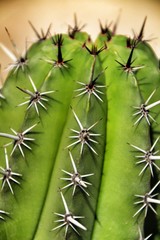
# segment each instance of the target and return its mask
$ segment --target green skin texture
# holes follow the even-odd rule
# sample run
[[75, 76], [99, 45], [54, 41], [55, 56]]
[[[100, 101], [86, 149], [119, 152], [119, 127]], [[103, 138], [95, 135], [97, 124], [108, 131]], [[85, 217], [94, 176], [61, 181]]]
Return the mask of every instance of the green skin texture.
[[[54, 67], [44, 59], [57, 59], [57, 46], [53, 45], [50, 39], [33, 44], [28, 51], [28, 71], [38, 90], [43, 91], [56, 90], [50, 95], [49, 104], [43, 102], [47, 108], [47, 112], [39, 106], [40, 119], [33, 108], [26, 111], [26, 106], [15, 107], [24, 100], [24, 93], [18, 90], [16, 86], [33, 91], [26, 72], [20, 69], [15, 73], [10, 73], [1, 91], [7, 100], [1, 100], [0, 111], [0, 132], [10, 133], [10, 126], [17, 131], [26, 129], [36, 123], [37, 125], [28, 136], [35, 138], [35, 144], [29, 142], [32, 152], [24, 148], [25, 160], [17, 149], [10, 159], [10, 164], [15, 172], [22, 173], [22, 179], [18, 178], [20, 185], [12, 184], [14, 194], [13, 196], [6, 185], [0, 196], [0, 208], [10, 213], [10, 217], [5, 217], [6, 221], [0, 221], [0, 239], [7, 240], [28, 240], [32, 239], [37, 240], [65, 239], [65, 227], [52, 231], [50, 231], [60, 223], [53, 222], [60, 218], [53, 213], [65, 213], [59, 190], [69, 182], [59, 179], [67, 176], [60, 170], [64, 169], [69, 172], [73, 171], [67, 146], [75, 140], [68, 138], [74, 134], [70, 128], [80, 131], [72, 111], [73, 109], [84, 127], [89, 127], [97, 121], [99, 122], [90, 130], [101, 135], [94, 138], [99, 144], [90, 143], [99, 155], [94, 154], [85, 144], [83, 154], [80, 156], [80, 143], [70, 149], [78, 170], [82, 174], [95, 173], [85, 180], [91, 183], [86, 190], [91, 196], [86, 195], [78, 186], [73, 197], [72, 195], [73, 187], [62, 190], [69, 208], [74, 215], [86, 217], [79, 220], [86, 227], [87, 231], [77, 228], [79, 235], [69, 228], [66, 239], [75, 240], [90, 240], [108, 239], [112, 240], [139, 239], [138, 226], [143, 230], [144, 222], [144, 211], [140, 216], [132, 217], [140, 206], [135, 206], [135, 194], [143, 194], [149, 191], [151, 175], [148, 168], [142, 176], [137, 176], [142, 169], [142, 165], [135, 165], [137, 152], [129, 144], [135, 145], [143, 149], [148, 150], [158, 136], [159, 130], [159, 125], [152, 122], [150, 127], [144, 119], [137, 125], [133, 126], [136, 119], [133, 115], [135, 110], [132, 106], [140, 106], [149, 96], [153, 90], [157, 88], [151, 102], [159, 100], [160, 92], [159, 88], [160, 78], [158, 60], [148, 44], [140, 42], [134, 51], [133, 59], [135, 59], [133, 66], [144, 65], [136, 74], [125, 72], [115, 60], [126, 63], [131, 50], [126, 47], [126, 36], [114, 36], [107, 44], [107, 48], [95, 56], [89, 53], [83, 45], [85, 41], [90, 48], [90, 42], [87, 42], [88, 35], [84, 33], [77, 33], [75, 39], [71, 39], [67, 35], [63, 35], [62, 55], [64, 60], [72, 60], [65, 64], [69, 67]], [[104, 94], [100, 96], [104, 102], [99, 101], [92, 93], [89, 101], [87, 93], [77, 98], [75, 90], [82, 87], [77, 82], [89, 83], [93, 71], [93, 79], [107, 67], [107, 69], [99, 76], [96, 85], [107, 85], [100, 89]], [[153, 115], [158, 123], [160, 122], [159, 107], [155, 106]], [[0, 166], [5, 166], [4, 149], [0, 148]], [[104, 45], [105, 35], [99, 35], [96, 44], [100, 47]], [[8, 143], [10, 139], [0, 137], [0, 146]], [[9, 146], [7, 150], [9, 155], [13, 146]], [[159, 239], [158, 230], [153, 239]], [[160, 149], [160, 145], [158, 141], [155, 150]], [[93, 69], [94, 60], [95, 65]]]
[[[139, 106], [142, 101], [139, 86], [135, 80], [135, 75], [132, 73], [127, 74], [124, 70], [118, 68], [118, 64], [115, 60], [119, 56], [124, 60], [127, 53], [129, 54], [130, 50], [124, 48], [122, 44], [126, 43], [126, 38], [119, 36], [119, 39], [115, 37], [115, 44], [108, 44], [108, 55], [103, 60], [103, 52], [102, 57], [103, 64], [108, 66], [106, 73], [108, 109], [108, 115], [106, 133], [106, 137], [107, 141], [106, 146], [106, 151], [103, 172], [102, 180], [97, 211], [97, 216], [98, 220], [95, 224], [93, 239], [98, 239], [98, 237], [105, 239], [138, 239], [138, 234], [136, 237], [135, 233], [137, 228], [136, 221], [133, 217], [136, 208], [128, 207], [133, 204], [135, 192], [143, 192], [148, 188], [149, 178], [147, 173], [143, 179], [137, 177], [141, 168], [134, 166], [134, 153], [128, 143], [133, 143], [138, 147], [140, 143], [142, 149], [146, 149], [150, 148], [150, 143], [148, 127], [146, 122], [143, 120], [137, 128], [133, 126], [135, 120], [133, 117], [133, 106]], [[121, 40], [121, 46], [118, 45]], [[106, 229], [105, 233], [102, 229]], [[123, 134], [123, 141], [121, 137]], [[99, 220], [101, 224], [98, 223]]]

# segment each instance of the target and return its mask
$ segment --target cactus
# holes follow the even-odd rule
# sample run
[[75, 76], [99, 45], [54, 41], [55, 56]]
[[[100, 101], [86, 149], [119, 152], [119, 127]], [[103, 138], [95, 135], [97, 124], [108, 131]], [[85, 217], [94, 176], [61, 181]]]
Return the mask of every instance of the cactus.
[[[81, 31], [83, 27], [78, 27], [77, 20], [75, 16], [75, 26], [68, 29], [68, 34], [57, 34], [49, 37], [50, 25], [46, 33], [39, 34], [31, 22], [29, 23], [39, 39], [27, 50], [24, 56], [19, 55], [17, 51], [13, 54], [1, 43], [1, 48], [11, 56], [14, 61], [9, 67], [9, 74], [1, 90], [0, 99], [0, 171], [2, 180], [0, 199], [0, 239], [7, 240], [33, 239], [38, 240], [65, 239], [76, 240], [80, 239], [87, 240], [91, 239], [132, 240], [159, 239], [160, 235], [160, 210], [159, 206], [160, 202], [158, 194], [160, 182], [159, 174], [160, 168], [159, 163], [160, 157], [158, 152], [160, 148], [159, 132], [160, 114], [160, 93], [159, 86], [160, 82], [159, 61], [153, 50], [143, 37], [146, 18], [143, 23], [140, 33], [132, 38], [115, 34], [116, 24], [112, 30], [100, 23], [101, 31], [94, 44], [87, 33]], [[12, 44], [15, 48], [15, 44], [6, 28]]]

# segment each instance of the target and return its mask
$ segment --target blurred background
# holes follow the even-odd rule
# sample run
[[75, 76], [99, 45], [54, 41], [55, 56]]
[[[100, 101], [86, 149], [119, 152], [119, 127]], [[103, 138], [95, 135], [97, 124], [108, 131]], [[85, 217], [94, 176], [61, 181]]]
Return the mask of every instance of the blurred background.
[[[115, 22], [120, 15], [117, 33], [126, 34], [133, 37], [133, 31], [138, 34], [145, 16], [147, 16], [147, 20], [145, 30], [145, 40], [151, 40], [150, 43], [156, 52], [156, 53], [160, 58], [160, 0], [78, 0], [12, 0], [0, 0], [0, 42], [4, 43], [10, 50], [14, 50], [5, 31], [5, 26], [8, 29], [20, 52], [23, 52], [25, 48], [25, 41], [31, 42], [37, 39], [28, 22], [29, 19], [39, 32], [41, 28], [46, 31], [50, 23], [52, 23], [51, 33], [67, 32], [68, 24], [73, 25], [74, 19], [74, 13], [76, 13], [80, 25], [86, 24], [85, 30], [90, 34], [93, 40], [95, 39], [99, 31], [99, 18], [103, 24], [108, 23]], [[2, 68], [2, 72], [12, 60], [0, 49], [0, 61]]]

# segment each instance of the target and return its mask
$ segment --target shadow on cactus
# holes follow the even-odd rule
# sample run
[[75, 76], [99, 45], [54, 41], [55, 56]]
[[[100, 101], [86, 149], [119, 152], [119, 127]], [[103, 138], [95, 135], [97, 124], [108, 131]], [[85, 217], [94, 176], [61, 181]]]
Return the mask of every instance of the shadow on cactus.
[[38, 39], [23, 55], [19, 54], [18, 50], [8, 30], [6, 30], [13, 47], [13, 53], [1, 43], [1, 47], [12, 61], [8, 69], [9, 73], [0, 91], [0, 178], [1, 182], [0, 205], [0, 239], [5, 240], [45, 240], [57, 239], [84, 240], [116, 240], [144, 240], [151, 239], [158, 240], [160, 236], [160, 201], [159, 197], [160, 183], [159, 173], [160, 169], [160, 139], [160, 80], [159, 61], [149, 44], [143, 38], [146, 19], [145, 18], [139, 33], [132, 38], [116, 34], [117, 25], [111, 26], [104, 26], [100, 21], [100, 32], [94, 44], [87, 32], [82, 32], [84, 25], [80, 26], [75, 15], [75, 25], [68, 28], [68, 34], [58, 34], [51, 36], [51, 24], [45, 33], [42, 29], [40, 34], [31, 22], [29, 22]]

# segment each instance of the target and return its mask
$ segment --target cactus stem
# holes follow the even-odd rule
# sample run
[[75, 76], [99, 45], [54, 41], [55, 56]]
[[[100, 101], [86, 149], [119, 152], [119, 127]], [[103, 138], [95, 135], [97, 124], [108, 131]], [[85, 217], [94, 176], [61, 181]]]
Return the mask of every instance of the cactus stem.
[[153, 168], [151, 167], [155, 166], [160, 172], [160, 168], [156, 165], [154, 161], [156, 160], [160, 160], [160, 156], [155, 156], [155, 153], [156, 155], [158, 151], [154, 152], [153, 151], [153, 150], [159, 139], [159, 136], [154, 143], [148, 151], [146, 151], [134, 145], [130, 144], [133, 147], [139, 151], [143, 153], [144, 153], [144, 155], [136, 156], [136, 158], [140, 158], [144, 159], [137, 162], [135, 163], [137, 164], [146, 163], [144, 167], [139, 174], [139, 176], [145, 171], [148, 166], [149, 166], [151, 173], [152, 177], [153, 175]]
[[149, 114], [149, 109], [150, 109], [160, 104], [160, 100], [157, 101], [151, 104], [147, 105], [151, 98], [155, 92], [157, 90], [154, 90], [143, 105], [142, 103], [140, 107], [136, 107], [134, 106], [135, 109], [139, 109], [139, 111], [133, 114], [134, 115], [132, 116], [141, 115], [134, 124], [135, 125], [139, 122], [140, 122], [143, 117], [145, 117], [146, 120], [149, 125], [150, 125], [149, 117], [152, 121], [156, 122], [154, 118]]
[[97, 143], [99, 143], [91, 138], [92, 137], [99, 136], [102, 134], [91, 133], [89, 132], [99, 121], [96, 122], [88, 128], [84, 128], [81, 123], [76, 114], [73, 110], [72, 108], [72, 111], [77, 122], [80, 128], [80, 131], [79, 131], [72, 129], [70, 130], [72, 131], [76, 133], [77, 133], [77, 135], [71, 136], [68, 137], [71, 138], [77, 138], [79, 139], [66, 147], [67, 148], [71, 148], [69, 147], [79, 144], [77, 143], [81, 143], [80, 155], [82, 155], [83, 150], [84, 146], [85, 143], [91, 150], [93, 152], [98, 155], [97, 153], [89, 143], [90, 142]]
[[89, 193], [83, 188], [87, 188], [87, 185], [91, 185], [91, 183], [84, 181], [83, 178], [88, 177], [94, 175], [94, 173], [89, 174], [81, 175], [80, 174], [77, 170], [74, 160], [70, 151], [69, 152], [70, 157], [72, 164], [72, 166], [74, 170], [74, 173], [70, 173], [64, 170], [62, 170], [62, 171], [70, 176], [70, 178], [60, 178], [63, 180], [67, 180], [71, 182], [71, 183], [68, 184], [62, 188], [60, 189], [64, 189], [73, 185], [74, 186], [73, 189], [72, 195], [73, 197], [77, 186], [80, 187], [89, 197]]
[[[54, 91], [39, 92], [36, 87], [31, 77], [29, 76], [28, 76], [32, 86], [34, 90], [34, 92], [29, 91], [31, 90], [26, 90], [19, 87], [17, 87], [18, 89], [27, 94], [30, 95], [31, 98], [28, 100], [22, 103], [18, 104], [18, 106], [21, 106], [29, 103], [28, 108], [27, 106], [27, 111], [33, 104], [34, 106], [37, 114], [39, 117], [39, 112], [37, 104], [39, 104], [43, 109], [47, 110], [47, 109], [43, 103], [41, 102], [43, 101], [47, 101], [49, 100], [45, 98], [49, 94], [53, 93]], [[43, 97], [44, 95], [45, 97]]]
[[[10, 155], [12, 156], [14, 152], [17, 147], [17, 145], [23, 157], [25, 157], [23, 150], [21, 146], [22, 145], [31, 150], [31, 147], [23, 141], [33, 141], [36, 139], [30, 138], [24, 136], [29, 133], [30, 130], [34, 128], [37, 124], [35, 124], [33, 125], [24, 131], [22, 132], [17, 132], [13, 129], [11, 128], [12, 131], [15, 135], [4, 133], [0, 133], [0, 136], [13, 139], [14, 140], [14, 146], [12, 151]], [[5, 147], [13, 143], [13, 142], [9, 142], [11, 143], [5, 144]]]
[[53, 231], [66, 225], [65, 234], [65, 238], [67, 235], [68, 228], [69, 226], [79, 235], [78, 231], [76, 229], [73, 225], [74, 225], [79, 228], [86, 231], [88, 229], [76, 220], [76, 219], [81, 218], [85, 218], [82, 216], [76, 216], [72, 215], [72, 214], [69, 210], [65, 199], [62, 193], [63, 192], [60, 192], [62, 200], [65, 210], [65, 214], [53, 213], [56, 215], [61, 217], [63, 218], [55, 221], [56, 222], [64, 222], [51, 230]]
[[157, 213], [156, 211], [151, 204], [152, 203], [160, 204], [160, 200], [152, 198], [155, 197], [157, 194], [158, 196], [158, 193], [153, 195], [151, 195], [151, 194], [160, 183], [160, 181], [158, 181], [156, 185], [149, 191], [151, 192], [144, 194], [146, 195], [135, 195], [135, 196], [143, 199], [134, 203], [135, 204], [139, 204], [143, 203], [142, 207], [132, 216], [134, 217], [139, 213], [145, 208], [145, 217], [147, 216], [148, 208], [150, 208], [156, 215]]
[[9, 165], [8, 157], [6, 148], [4, 148], [5, 154], [6, 165], [6, 169], [5, 169], [1, 167], [0, 168], [1, 169], [0, 173], [4, 176], [0, 178], [1, 181], [2, 179], [2, 184], [1, 191], [3, 190], [6, 183], [7, 183], [10, 190], [12, 194], [14, 194], [10, 181], [12, 181], [16, 183], [16, 184], [20, 184], [20, 182], [19, 182], [14, 178], [11, 176], [20, 176], [18, 177], [22, 176], [21, 174], [13, 172], [12, 171]]
[[52, 26], [52, 24], [50, 24], [45, 34], [42, 28], [40, 33], [38, 33], [38, 32], [34, 26], [31, 22], [32, 21], [28, 21], [29, 24], [37, 37], [39, 42], [43, 41], [47, 39], [50, 33], [50, 30]]

